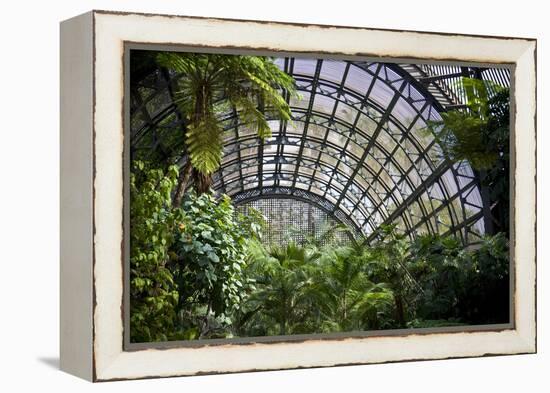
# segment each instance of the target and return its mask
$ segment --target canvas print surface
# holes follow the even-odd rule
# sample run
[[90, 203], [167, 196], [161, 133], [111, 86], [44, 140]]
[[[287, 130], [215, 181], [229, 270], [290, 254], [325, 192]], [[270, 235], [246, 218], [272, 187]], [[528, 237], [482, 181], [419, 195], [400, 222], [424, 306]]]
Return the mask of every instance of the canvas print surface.
[[262, 56], [130, 49], [127, 86], [128, 234], [130, 247], [128, 257], [129, 339], [133, 343], [287, 336], [505, 324], [510, 323], [510, 68], [489, 68], [451, 64], [403, 63], [350, 59]]

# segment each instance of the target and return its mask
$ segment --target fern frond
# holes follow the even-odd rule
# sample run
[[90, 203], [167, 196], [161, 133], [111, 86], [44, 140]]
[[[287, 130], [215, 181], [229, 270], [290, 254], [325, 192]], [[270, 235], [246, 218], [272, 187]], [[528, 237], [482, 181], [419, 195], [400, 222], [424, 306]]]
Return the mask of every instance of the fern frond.
[[292, 94], [296, 91], [294, 79], [279, 68], [270, 58], [259, 56], [231, 56], [225, 55], [164, 52], [157, 56], [157, 63], [181, 75], [175, 83], [176, 94], [174, 102], [189, 122], [185, 142], [193, 167], [203, 174], [209, 175], [219, 168], [223, 154], [223, 145], [222, 128], [217, 116], [225, 110], [236, 108], [242, 123], [255, 130], [261, 139], [271, 137], [271, 130], [265, 115], [287, 121], [292, 117], [290, 107], [280, 92], [285, 91]]
[[254, 129], [260, 138], [263, 139], [271, 137], [271, 130], [267, 121], [264, 115], [256, 106], [254, 102], [249, 99], [241, 97], [238, 97], [233, 100], [240, 117], [243, 123], [250, 127]]
[[213, 173], [220, 166], [223, 153], [223, 146], [222, 131], [218, 122], [214, 117], [209, 117], [196, 124], [190, 124], [187, 133], [187, 146], [192, 165], [196, 169], [200, 172], [207, 175]]
[[197, 71], [197, 62], [196, 55], [191, 53], [163, 52], [162, 52], [157, 55], [157, 63], [162, 67], [170, 69], [179, 73], [192, 74]]

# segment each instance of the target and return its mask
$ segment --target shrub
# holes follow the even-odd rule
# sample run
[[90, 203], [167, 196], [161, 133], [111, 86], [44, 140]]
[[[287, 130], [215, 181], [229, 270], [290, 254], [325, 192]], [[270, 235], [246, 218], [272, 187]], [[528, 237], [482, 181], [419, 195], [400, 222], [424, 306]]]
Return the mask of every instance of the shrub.
[[185, 328], [197, 328], [201, 337], [210, 337], [214, 335], [224, 335], [224, 328], [231, 324], [230, 315], [232, 311], [237, 310], [244, 299], [251, 283], [243, 273], [246, 263], [247, 242], [259, 231], [258, 224], [235, 213], [230, 198], [224, 195], [218, 201], [210, 194], [197, 195], [191, 192], [182, 204], [185, 215], [184, 221], [177, 227], [177, 239], [174, 250], [177, 255], [177, 262], [172, 266], [179, 288], [179, 297], [182, 322]]
[[131, 342], [167, 341], [174, 330], [175, 311], [178, 299], [178, 293], [171, 272], [167, 266], [169, 259], [169, 249], [174, 241], [174, 229], [183, 216], [181, 210], [173, 208], [171, 202], [171, 192], [176, 183], [178, 175], [177, 167], [173, 166], [165, 172], [159, 169], [150, 169], [142, 162], [137, 161], [134, 165], [130, 178], [130, 196], [131, 200], [130, 211], [130, 306], [131, 310], [130, 325]]

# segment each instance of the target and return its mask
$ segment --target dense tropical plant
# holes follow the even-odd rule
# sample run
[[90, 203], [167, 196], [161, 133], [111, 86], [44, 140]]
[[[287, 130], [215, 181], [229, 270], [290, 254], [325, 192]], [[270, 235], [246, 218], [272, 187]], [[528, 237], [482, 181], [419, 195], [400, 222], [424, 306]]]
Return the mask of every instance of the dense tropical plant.
[[255, 290], [248, 299], [248, 308], [256, 311], [254, 318], [251, 318], [249, 324], [253, 325], [253, 330], [267, 334], [279, 334], [283, 335], [308, 332], [308, 317], [311, 313], [313, 308], [317, 308], [312, 297], [313, 279], [314, 274], [320, 254], [315, 249], [303, 247], [290, 242], [285, 246], [274, 245], [256, 260], [252, 269], [254, 273]]
[[[490, 206], [492, 217], [485, 220], [486, 232], [492, 234], [503, 232], [509, 235], [509, 205], [510, 185], [509, 181], [510, 153], [509, 143], [510, 135], [510, 115], [509, 90], [492, 83], [478, 79], [462, 78], [462, 84], [467, 101], [467, 110], [453, 110], [441, 113], [442, 121], [431, 121], [428, 128], [442, 148], [445, 155], [450, 159], [456, 162], [467, 160], [475, 171], [480, 181], [483, 206]], [[489, 97], [487, 88], [489, 84], [494, 93]]]
[[369, 257], [368, 272], [369, 277], [375, 282], [383, 282], [388, 283], [393, 293], [394, 306], [392, 327], [406, 327], [406, 323], [414, 314], [414, 308], [417, 297], [424, 291], [410, 271], [409, 264], [411, 257], [411, 244], [408, 238], [403, 235], [396, 232], [394, 226], [381, 226], [383, 240], [373, 244], [368, 253]]
[[473, 324], [508, 323], [510, 318], [510, 306], [509, 302], [510, 296], [510, 255], [509, 242], [504, 233], [500, 233], [493, 236], [485, 236], [475, 250], [471, 251], [472, 258], [471, 267], [467, 272], [466, 284], [463, 288], [464, 293], [458, 304], [462, 319]]
[[509, 318], [509, 250], [506, 236], [502, 233], [494, 236], [485, 236], [479, 245], [467, 249], [455, 238], [436, 235], [425, 235], [420, 237], [410, 245], [412, 250], [409, 270], [422, 288], [422, 295], [418, 298], [413, 326], [420, 326], [419, 321], [427, 321], [426, 326], [436, 326], [444, 321], [454, 324], [507, 323]]
[[330, 246], [331, 247], [337, 247], [343, 243], [353, 243], [353, 232], [343, 224], [339, 223], [335, 224], [329, 221], [323, 221], [317, 231], [310, 235], [306, 235], [304, 243], [311, 246], [319, 248]]
[[174, 325], [178, 295], [177, 289], [171, 272], [167, 266], [169, 259], [169, 250], [174, 241], [174, 229], [183, 218], [181, 210], [172, 208], [171, 193], [177, 182], [178, 169], [173, 165], [166, 173], [158, 169], [147, 168], [144, 163], [139, 161], [134, 163], [133, 170], [130, 176], [130, 225], [132, 229], [130, 233], [130, 308], [131, 312], [130, 323], [131, 341], [164, 341], [170, 339], [170, 334], [175, 330]]
[[254, 247], [254, 262], [249, 265], [247, 274], [253, 277], [254, 287], [242, 308], [236, 334], [251, 336], [264, 335], [314, 333], [372, 329], [376, 329], [389, 326], [384, 320], [392, 317], [393, 297], [391, 289], [384, 283], [374, 283], [368, 279], [365, 267], [368, 262], [364, 256], [364, 249], [344, 246], [320, 250], [313, 245], [300, 246], [290, 242], [287, 246], [271, 246], [266, 250], [259, 246]]
[[418, 298], [416, 309], [416, 318], [428, 321], [430, 325], [436, 320], [459, 320], [461, 316], [458, 307], [458, 303], [465, 293], [465, 287], [467, 283], [467, 276], [466, 272], [472, 268], [472, 263], [471, 253], [465, 250], [461, 242], [453, 237], [444, 237], [437, 235], [421, 235], [411, 245], [411, 258], [408, 265], [411, 273], [420, 284], [422, 288], [422, 296]]
[[223, 153], [222, 123], [219, 114], [234, 110], [239, 114], [240, 121], [246, 126], [252, 128], [261, 139], [271, 136], [271, 131], [267, 119], [274, 118], [288, 121], [291, 115], [290, 108], [283, 96], [281, 90], [293, 93], [295, 89], [293, 78], [278, 68], [271, 58], [260, 56], [250, 56], [214, 54], [163, 52], [157, 55], [157, 62], [162, 66], [179, 74], [176, 84], [176, 102], [187, 123], [185, 146], [189, 159], [181, 173], [175, 195], [176, 205], [182, 200], [188, 180], [192, 176], [196, 192], [200, 194], [208, 191], [212, 181], [211, 175], [220, 165]]
[[385, 283], [374, 283], [367, 277], [366, 265], [368, 261], [361, 248], [347, 247], [339, 247], [332, 250], [327, 250], [321, 259], [320, 269], [317, 273], [316, 297], [319, 301], [315, 302], [323, 314], [322, 331], [340, 331], [363, 330], [370, 328], [378, 328], [380, 324], [380, 318], [390, 309], [393, 302], [393, 294]]
[[462, 78], [462, 85], [467, 97], [467, 110], [453, 110], [441, 113], [442, 120], [430, 122], [430, 130], [435, 136], [438, 142], [442, 145], [447, 156], [454, 161], [467, 160], [477, 169], [491, 169], [499, 158], [508, 153], [509, 119], [509, 94], [508, 90], [492, 84], [492, 88], [498, 92], [492, 98], [488, 97], [486, 81], [468, 78]]
[[179, 312], [186, 329], [198, 329], [199, 338], [223, 332], [226, 326], [231, 323], [230, 314], [239, 308], [244, 298], [249, 281], [243, 273], [246, 263], [245, 257], [248, 243], [250, 239], [258, 236], [259, 224], [249, 216], [245, 218], [235, 213], [230, 198], [224, 195], [218, 201], [210, 194], [197, 195], [191, 192], [185, 199], [182, 208], [185, 214], [184, 219], [177, 228], [177, 238], [173, 248], [175, 255], [171, 267], [179, 288]]

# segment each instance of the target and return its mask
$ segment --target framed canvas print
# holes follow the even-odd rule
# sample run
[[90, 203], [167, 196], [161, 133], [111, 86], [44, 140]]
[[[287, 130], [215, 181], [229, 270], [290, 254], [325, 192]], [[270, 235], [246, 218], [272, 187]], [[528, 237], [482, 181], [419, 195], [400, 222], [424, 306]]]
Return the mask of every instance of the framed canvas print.
[[345, 27], [94, 11], [61, 23], [61, 369], [89, 380], [97, 381], [512, 354], [536, 352], [536, 40]]

